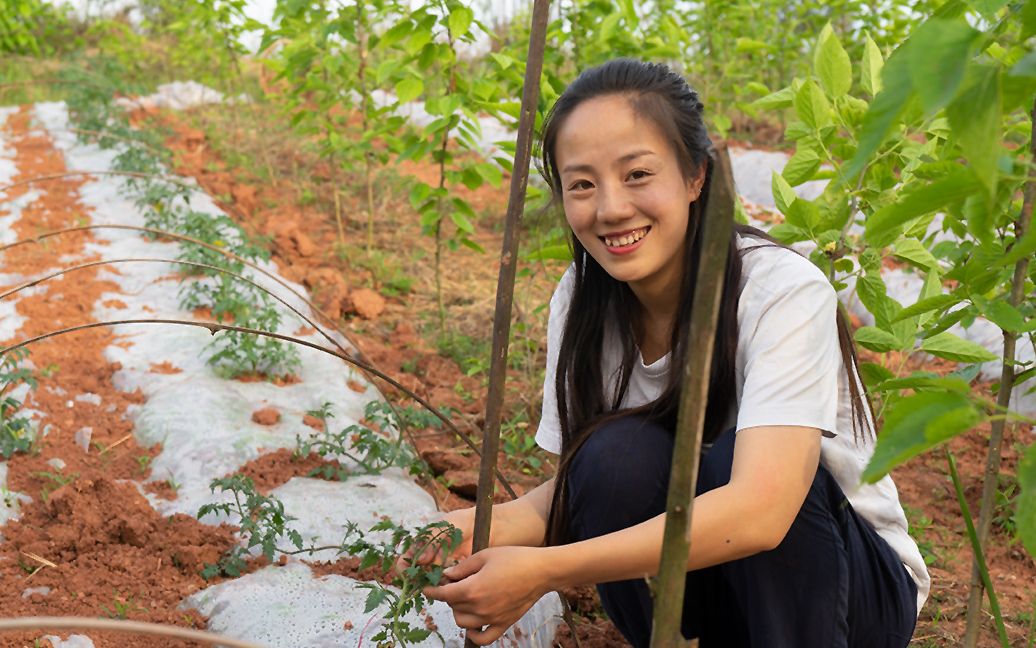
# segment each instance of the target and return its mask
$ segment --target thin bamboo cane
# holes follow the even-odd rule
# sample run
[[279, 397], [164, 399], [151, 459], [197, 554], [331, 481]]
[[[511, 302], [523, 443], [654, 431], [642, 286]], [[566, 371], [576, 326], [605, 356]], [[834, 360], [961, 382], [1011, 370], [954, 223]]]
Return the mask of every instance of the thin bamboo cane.
[[681, 633], [681, 625], [694, 499], [708, 395], [709, 378], [733, 220], [735, 195], [729, 153], [724, 145], [717, 149], [705, 215], [704, 233], [698, 267], [689, 334], [687, 360], [683, 369], [681, 397], [673, 451], [661, 561], [654, 591], [654, 612], [651, 648], [676, 648], [687, 644]]
[[254, 643], [199, 630], [169, 625], [137, 621], [76, 617], [23, 617], [12, 619], [0, 619], [0, 633], [22, 630], [73, 629], [150, 635], [203, 642], [210, 645], [218, 645], [230, 648], [265, 648], [260, 644]]
[[0, 192], [5, 192], [13, 188], [48, 181], [61, 179], [70, 177], [99, 175], [130, 177], [148, 179], [155, 179], [189, 189], [201, 191], [200, 186], [189, 184], [170, 176], [126, 171], [75, 170], [58, 174], [45, 175], [18, 181], [0, 187]]
[[[524, 210], [544, 51], [550, 0], [535, 0], [532, 13], [532, 20], [520, 115], [500, 261], [494, 318], [493, 344], [473, 534], [472, 553], [488, 547], [490, 537], [494, 484], [492, 476], [497, 470], [497, 456], [499, 449], [500, 424], [503, 407], [512, 306], [517, 263], [519, 223]], [[465, 644], [467, 648], [473, 648], [474, 644], [469, 638]]]

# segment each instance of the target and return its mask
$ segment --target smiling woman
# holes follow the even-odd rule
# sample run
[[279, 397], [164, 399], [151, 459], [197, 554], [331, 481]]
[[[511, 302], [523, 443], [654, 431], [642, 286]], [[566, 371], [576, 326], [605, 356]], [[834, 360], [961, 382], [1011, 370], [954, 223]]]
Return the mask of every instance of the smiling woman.
[[[680, 380], [686, 356], [704, 209], [709, 197], [713, 150], [702, 120], [703, 105], [684, 79], [664, 66], [622, 59], [586, 71], [560, 96], [543, 129], [543, 170], [571, 229], [574, 260], [551, 300], [543, 412], [535, 440], [546, 450], [560, 454], [558, 475], [520, 499], [495, 507], [490, 548], [469, 557], [473, 511], [452, 512], [447, 518], [465, 532], [459, 563], [444, 573], [452, 582], [428, 590], [429, 595], [450, 603], [456, 620], [478, 644], [493, 641], [546, 591], [596, 583], [606, 612], [632, 645], [649, 644], [653, 601], [644, 578], [658, 573]], [[889, 476], [874, 485], [861, 485], [860, 472], [873, 451], [873, 423], [858, 377], [855, 353], [832, 286], [814, 265], [751, 227], [736, 226], [731, 238], [705, 417], [705, 443], [694, 507], [682, 631], [706, 647], [900, 647], [908, 644], [930, 582]]]

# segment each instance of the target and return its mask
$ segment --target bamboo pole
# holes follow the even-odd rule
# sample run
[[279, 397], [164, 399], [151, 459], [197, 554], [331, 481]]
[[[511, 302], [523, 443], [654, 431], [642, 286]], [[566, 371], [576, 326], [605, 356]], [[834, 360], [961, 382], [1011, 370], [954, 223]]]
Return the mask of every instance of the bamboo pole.
[[[530, 38], [521, 104], [521, 109], [500, 260], [494, 319], [493, 344], [481, 458], [472, 546], [472, 553], [488, 547], [490, 534], [494, 486], [493, 475], [496, 470], [501, 417], [503, 407], [512, 306], [517, 263], [519, 224], [524, 209], [537, 107], [550, 0], [534, 0]], [[466, 644], [469, 648], [474, 645], [469, 639]]]
[[735, 194], [729, 156], [726, 146], [719, 146], [717, 151], [705, 214], [704, 237], [701, 247], [689, 334], [687, 360], [683, 370], [680, 404], [674, 445], [661, 560], [654, 591], [654, 611], [651, 648], [676, 648], [687, 644], [681, 633], [681, 625], [693, 506], [708, 395], [709, 377], [733, 219]]
[[44, 617], [25, 617], [10, 619], [0, 619], [0, 633], [18, 630], [73, 629], [139, 634], [202, 642], [207, 645], [217, 645], [229, 648], [264, 648], [260, 644], [190, 628], [147, 622], [125, 620], [78, 617]]

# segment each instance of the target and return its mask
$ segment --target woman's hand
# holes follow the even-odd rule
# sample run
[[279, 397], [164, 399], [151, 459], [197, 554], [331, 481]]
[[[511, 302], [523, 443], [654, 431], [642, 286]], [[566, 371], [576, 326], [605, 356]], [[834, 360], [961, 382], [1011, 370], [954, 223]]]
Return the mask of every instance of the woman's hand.
[[445, 602], [452, 608], [457, 626], [467, 629], [467, 637], [478, 645], [486, 645], [496, 640], [528, 611], [550, 588], [542, 548], [507, 546], [486, 549], [467, 558], [443, 573], [452, 582], [436, 587], [425, 588], [424, 593], [429, 598]]
[[413, 559], [413, 549], [398, 559], [396, 565], [397, 571], [401, 571], [412, 564], [422, 565], [437, 564], [447, 564], [465, 559], [471, 555], [475, 512], [475, 507], [464, 509], [460, 509], [445, 514], [442, 519], [459, 529], [462, 533], [461, 543], [448, 555], [443, 555], [433, 547], [425, 547], [417, 559]]

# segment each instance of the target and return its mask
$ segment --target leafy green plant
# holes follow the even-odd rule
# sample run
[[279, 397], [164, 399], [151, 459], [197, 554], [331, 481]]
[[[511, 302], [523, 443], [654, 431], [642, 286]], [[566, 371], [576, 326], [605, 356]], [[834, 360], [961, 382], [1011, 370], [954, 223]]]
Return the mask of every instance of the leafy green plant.
[[[422, 592], [425, 587], [438, 585], [444, 576], [442, 564], [434, 564], [428, 567], [418, 564], [419, 558], [429, 551], [445, 560], [462, 542], [462, 531], [444, 521], [434, 522], [415, 529], [408, 529], [388, 520], [383, 520], [371, 528], [371, 532], [389, 533], [390, 539], [380, 542], [372, 542], [353, 524], [349, 524], [340, 551], [361, 558], [359, 569], [377, 566], [383, 575], [394, 574], [393, 584], [398, 590], [387, 587], [378, 582], [361, 583], [359, 587], [370, 590], [365, 603], [365, 613], [371, 613], [383, 604], [387, 604], [383, 618], [388, 621], [371, 639], [379, 646], [397, 643], [404, 646], [423, 641], [434, 632], [442, 640], [438, 632], [424, 627], [415, 627], [404, 618], [406, 614], [422, 610], [429, 602]], [[402, 557], [402, 568], [395, 568]]]
[[283, 539], [290, 541], [298, 550], [302, 549], [303, 541], [300, 534], [286, 525], [292, 518], [285, 513], [283, 503], [274, 497], [266, 496], [256, 492], [253, 481], [246, 476], [236, 474], [229, 477], [216, 479], [210, 483], [211, 492], [231, 493], [233, 501], [208, 504], [201, 506], [196, 517], [201, 518], [210, 514], [220, 514], [238, 519], [241, 537], [245, 540], [245, 547], [236, 546], [220, 559], [219, 563], [206, 565], [201, 572], [203, 578], [210, 579], [222, 574], [234, 577], [239, 576], [246, 564], [250, 549], [257, 546], [266, 558], [271, 561], [278, 551], [277, 542]]
[[[1036, 304], [1022, 297], [1033, 292], [1035, 270], [1028, 261], [1036, 247], [1036, 231], [1032, 228], [1033, 156], [1033, 53], [1027, 39], [1036, 31], [1032, 11], [1019, 2], [976, 7], [949, 1], [919, 27], [885, 60], [875, 42], [865, 39], [861, 64], [855, 67], [830, 25], [821, 32], [814, 50], [813, 74], [759, 100], [756, 107], [794, 111], [785, 133], [797, 146], [783, 173], [773, 177], [773, 197], [785, 220], [771, 232], [788, 242], [810, 240], [817, 244], [811, 258], [839, 285], [855, 280], [855, 292], [876, 322], [855, 332], [856, 343], [878, 353], [897, 352], [903, 361], [922, 352], [968, 365], [998, 360], [1002, 369], [995, 402], [970, 388], [975, 372], [966, 367], [946, 376], [918, 373], [904, 377], [880, 363], [860, 367], [872, 392], [878, 395], [885, 425], [864, 478], [874, 482], [897, 465], [987, 421], [991, 423], [987, 477], [999, 473], [1001, 440], [1006, 421], [1029, 420], [1008, 408], [1012, 386], [1034, 368], [1014, 355], [1020, 338], [1034, 343]], [[987, 478], [973, 548], [976, 558], [965, 645], [975, 645], [984, 576], [979, 560], [994, 510], [995, 480]], [[1036, 525], [1022, 522], [1036, 517], [1036, 463], [1031, 445], [1019, 473], [1018, 530], [1027, 549], [1036, 556]], [[880, 271], [885, 257], [910, 266], [924, 281], [917, 303], [904, 306], [890, 296]], [[1005, 349], [1000, 357], [948, 330], [957, 323], [968, 326], [980, 315], [1001, 329]], [[812, 201], [796, 196], [791, 187], [821, 176], [832, 179], [820, 197]]]
[[35, 438], [31, 422], [27, 417], [17, 415], [24, 404], [12, 395], [12, 391], [23, 385], [34, 390], [37, 383], [32, 371], [18, 365], [29, 356], [25, 348], [0, 356], [0, 457], [9, 458], [16, 452], [26, 452], [31, 448]]
[[[326, 458], [343, 456], [356, 463], [365, 474], [377, 474], [390, 467], [402, 467], [414, 476], [427, 474], [428, 468], [424, 461], [417, 457], [403, 437], [406, 426], [423, 427], [440, 427], [442, 422], [428, 413], [407, 408], [398, 415], [391, 405], [383, 401], [370, 401], [365, 408], [365, 419], [370, 425], [353, 424], [335, 433], [331, 430], [329, 419], [333, 417], [329, 403], [324, 403], [321, 408], [306, 413], [324, 422], [323, 431], [307, 438], [297, 437], [295, 455], [302, 457], [314, 453]], [[335, 464], [325, 464], [310, 473], [328, 479], [345, 480], [351, 474], [350, 470]]]

